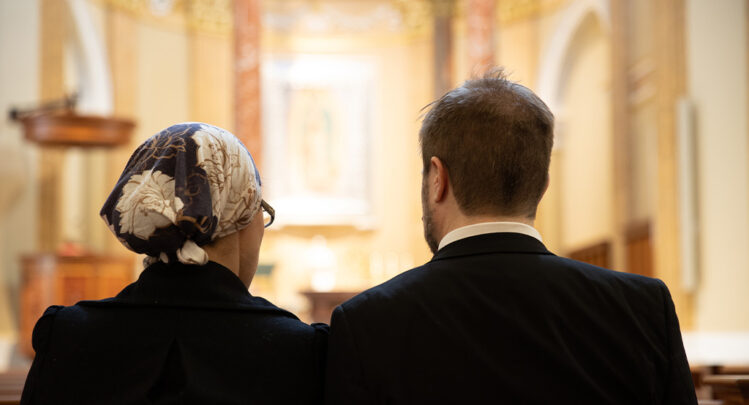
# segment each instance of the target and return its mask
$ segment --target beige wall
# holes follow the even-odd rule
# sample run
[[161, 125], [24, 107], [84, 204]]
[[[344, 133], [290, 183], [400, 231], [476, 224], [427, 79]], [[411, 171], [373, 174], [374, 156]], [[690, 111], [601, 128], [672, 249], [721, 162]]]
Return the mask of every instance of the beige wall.
[[534, 87], [537, 74], [539, 54], [539, 27], [540, 21], [536, 18], [532, 18], [511, 22], [499, 26], [500, 34], [498, 40], [498, 48], [496, 52], [496, 56], [497, 63], [506, 67], [511, 79], [531, 88]]
[[688, 96], [694, 102], [696, 118], [697, 177], [699, 226], [698, 254], [700, 275], [698, 288], [696, 326], [700, 330], [749, 330], [749, 257], [749, 197], [747, 188], [749, 172], [747, 109], [747, 79], [746, 2], [741, 0], [727, 0], [712, 2], [689, 0], [687, 4], [686, 26], [687, 30], [687, 80]]
[[190, 37], [189, 58], [186, 62], [191, 79], [189, 83], [190, 93], [190, 120], [205, 122], [233, 131], [234, 127], [234, 95], [233, 42], [230, 38], [195, 32]]
[[651, 100], [642, 104], [633, 106], [630, 125], [631, 135], [631, 161], [630, 171], [631, 185], [628, 206], [629, 210], [628, 218], [631, 222], [638, 223], [652, 220], [655, 213], [655, 204], [658, 193], [655, 173], [657, 173], [657, 128], [655, 124], [657, 120], [657, 111]]
[[613, 176], [611, 112], [609, 50], [608, 42], [592, 14], [580, 28], [573, 41], [565, 63], [560, 108], [558, 115], [558, 154], [561, 161], [561, 206], [559, 212], [563, 219], [562, 242], [565, 249], [574, 249], [610, 239], [613, 232], [612, 218]]
[[140, 142], [161, 130], [175, 123], [187, 121], [190, 119], [190, 69], [188, 55], [189, 38], [182, 32], [170, 29], [165, 29], [145, 22], [138, 25], [137, 40], [138, 55], [136, 114], [138, 119], [137, 138]]
[[628, 47], [627, 51], [629, 83], [630, 89], [629, 100], [630, 162], [628, 173], [630, 191], [627, 203], [627, 220], [639, 223], [652, 220], [655, 213], [656, 198], [658, 194], [657, 183], [657, 159], [657, 109], [655, 97], [656, 87], [654, 82], [656, 42], [654, 38], [654, 9], [653, 2], [646, 0], [626, 1], [628, 16]]
[[3, 157], [0, 161], [0, 243], [0, 337], [15, 337], [18, 290], [20, 278], [19, 255], [33, 251], [36, 238], [36, 182], [36, 151], [25, 143], [20, 125], [9, 121], [4, 118], [11, 106], [23, 107], [34, 104], [38, 99], [38, 49], [39, 33], [37, 1], [0, 1], [0, 61], [0, 114], [4, 115], [0, 122], [0, 148], [3, 152]]

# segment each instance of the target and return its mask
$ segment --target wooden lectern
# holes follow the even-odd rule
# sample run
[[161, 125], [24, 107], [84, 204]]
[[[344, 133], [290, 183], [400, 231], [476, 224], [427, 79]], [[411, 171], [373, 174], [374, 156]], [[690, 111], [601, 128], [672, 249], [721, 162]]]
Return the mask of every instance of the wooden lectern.
[[114, 296], [123, 288], [134, 280], [133, 258], [98, 256], [63, 256], [56, 254], [46, 254], [42, 253], [22, 257], [22, 279], [20, 329], [19, 347], [23, 353], [31, 356], [35, 355], [31, 343], [33, 327], [46, 308], [51, 305], [72, 305], [81, 300], [95, 300]]
[[[37, 320], [49, 305], [72, 305], [81, 300], [94, 300], [113, 296], [134, 279], [132, 258], [111, 257], [106, 255], [38, 253], [22, 257], [22, 278], [20, 310], [20, 336], [19, 345], [23, 353], [33, 357], [34, 353], [31, 343], [33, 328]], [[23, 124], [26, 139], [43, 147], [114, 147], [128, 144], [135, 126], [133, 120], [111, 117], [79, 114], [75, 112], [76, 95], [32, 109], [26, 110], [10, 110], [10, 118]]]

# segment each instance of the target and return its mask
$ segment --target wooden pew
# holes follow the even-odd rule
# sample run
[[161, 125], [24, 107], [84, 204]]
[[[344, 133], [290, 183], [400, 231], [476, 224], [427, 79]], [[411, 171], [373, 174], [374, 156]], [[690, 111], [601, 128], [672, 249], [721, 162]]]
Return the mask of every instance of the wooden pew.
[[15, 405], [20, 404], [20, 400], [28, 370], [13, 370], [1, 373], [0, 374], [0, 405]]
[[[732, 377], [749, 375], [749, 365], [691, 365], [690, 368], [692, 375], [697, 397], [700, 405], [708, 405], [717, 404], [726, 405], [739, 403], [743, 402], [735, 402], [726, 401], [725, 396], [727, 392], [733, 392], [734, 397], [737, 392], [738, 382], [736, 386], [732, 387], [726, 382], [731, 380]], [[749, 405], [749, 400], [744, 399], [745, 403]], [[716, 378], [714, 377], [730, 377], [728, 378]]]
[[701, 405], [704, 400], [708, 400], [713, 399], [712, 388], [704, 384], [704, 379], [708, 376], [718, 374], [719, 366], [690, 365], [690, 369], [692, 376], [697, 398]]
[[749, 375], [749, 365], [725, 365], [723, 366], [715, 366], [715, 372], [712, 374], [727, 375]]
[[749, 375], [713, 375], [704, 377], [703, 382], [706, 385], [712, 387], [714, 398], [723, 402], [724, 405], [740, 405], [749, 404]]

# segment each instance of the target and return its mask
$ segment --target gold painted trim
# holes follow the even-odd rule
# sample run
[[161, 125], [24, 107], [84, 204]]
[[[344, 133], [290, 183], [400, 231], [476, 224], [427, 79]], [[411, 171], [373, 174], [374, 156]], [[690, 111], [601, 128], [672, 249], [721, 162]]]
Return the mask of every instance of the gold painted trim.
[[533, 19], [554, 13], [562, 6], [568, 3], [568, 0], [498, 0], [496, 7], [497, 18], [501, 24], [510, 24], [530, 19]]
[[366, 34], [355, 36], [332, 36], [328, 35], [316, 36], [288, 35], [281, 35], [277, 33], [264, 31], [261, 37], [261, 49], [273, 50], [274, 53], [283, 52], [298, 52], [302, 53], [317, 52], [331, 52], [335, 53], [344, 52], [360, 53], [372, 48], [380, 48], [426, 41], [429, 37], [426, 32], [422, 35], [414, 33]]
[[149, 0], [92, 0], [107, 7], [130, 15], [136, 19], [161, 26], [165, 26], [174, 29], [183, 29], [226, 37], [232, 35], [233, 25], [233, 0], [174, 0], [170, 9], [161, 11], [152, 7]]

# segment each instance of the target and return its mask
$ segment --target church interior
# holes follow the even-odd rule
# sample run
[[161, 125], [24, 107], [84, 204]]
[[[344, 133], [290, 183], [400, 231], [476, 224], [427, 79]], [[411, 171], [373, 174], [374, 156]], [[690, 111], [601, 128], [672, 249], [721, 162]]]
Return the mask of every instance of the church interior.
[[143, 258], [123, 248], [99, 216], [99, 210], [135, 147], [170, 124], [188, 121], [207, 122], [235, 133], [251, 152], [262, 174], [263, 196], [276, 210], [276, 222], [265, 231], [258, 270], [249, 290], [311, 322], [328, 322], [333, 307], [351, 296], [431, 259], [421, 222], [421, 165], [418, 136], [423, 106], [491, 66], [502, 66], [510, 79], [534, 90], [549, 106], [556, 118], [549, 187], [534, 222], [551, 252], [608, 268], [660, 278], [671, 290], [700, 398], [710, 398], [732, 387], [708, 384], [716, 374], [749, 374], [749, 2], [739, 0], [0, 0], [0, 140], [0, 373], [24, 373], [34, 355], [29, 340], [34, 323], [47, 306], [112, 296], [139, 276]]

